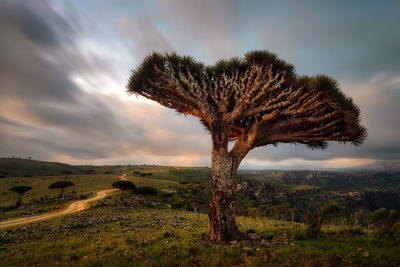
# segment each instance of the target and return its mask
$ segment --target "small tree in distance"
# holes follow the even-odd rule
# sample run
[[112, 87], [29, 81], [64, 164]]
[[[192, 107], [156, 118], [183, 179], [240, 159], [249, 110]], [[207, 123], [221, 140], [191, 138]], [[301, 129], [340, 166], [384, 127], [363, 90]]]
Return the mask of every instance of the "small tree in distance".
[[72, 174], [72, 171], [66, 170], [62, 171], [62, 174], [64, 174], [66, 179], [68, 178], [68, 175]]
[[60, 197], [63, 198], [64, 198], [64, 192], [65, 188], [76, 185], [73, 182], [69, 181], [65, 181], [61, 180], [53, 183], [47, 188], [50, 189], [61, 189], [60, 193]]
[[[206, 66], [189, 56], [180, 56], [174, 53], [170, 54], [154, 53], [146, 57], [140, 66], [134, 70], [127, 86], [128, 92], [140, 95], [157, 102], [164, 106], [185, 114], [190, 114], [199, 118], [211, 135], [212, 143], [212, 197], [209, 207], [209, 241], [220, 243], [247, 238], [238, 230], [234, 214], [235, 209], [234, 198], [234, 177], [241, 162], [250, 150], [257, 147], [282, 143], [301, 143], [313, 149], [327, 147], [327, 141], [350, 142], [358, 146], [366, 138], [366, 130], [360, 123], [360, 114], [359, 109], [350, 98], [342, 93], [337, 82], [332, 78], [322, 75], [310, 77], [297, 75], [294, 70], [294, 66], [285, 62], [269, 51], [252, 51], [245, 54], [244, 58], [233, 58], [229, 60], [221, 60], [212, 66]], [[229, 149], [227, 144], [231, 141], [235, 143]]]
[[28, 186], [16, 186], [11, 188], [10, 187], [10, 191], [15, 192], [19, 194], [19, 196], [18, 200], [16, 204], [16, 207], [20, 207], [21, 205], [22, 200], [22, 196], [28, 191], [32, 190], [32, 187]]
[[189, 200], [189, 204], [193, 207], [195, 213], [197, 213], [200, 207], [203, 203], [204, 202], [199, 199], [193, 198]]
[[120, 200], [123, 201], [124, 193], [125, 191], [129, 191], [133, 192], [137, 189], [136, 188], [135, 184], [129, 181], [123, 180], [119, 181], [117, 181], [112, 184], [112, 187], [116, 188], [120, 190], [121, 190]]

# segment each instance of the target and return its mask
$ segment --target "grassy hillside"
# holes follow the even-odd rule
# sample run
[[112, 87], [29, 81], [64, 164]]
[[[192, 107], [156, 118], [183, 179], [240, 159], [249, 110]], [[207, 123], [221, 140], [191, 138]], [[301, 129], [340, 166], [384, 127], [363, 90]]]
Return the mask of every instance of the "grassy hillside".
[[0, 158], [0, 177], [25, 177], [40, 176], [61, 175], [63, 171], [70, 171], [74, 174], [80, 174], [87, 173], [86, 170], [83, 170], [77, 166], [54, 162], [46, 162], [26, 159], [14, 158]]
[[[100, 174], [78, 175], [71, 175], [66, 179], [72, 182], [76, 185], [65, 189], [66, 199], [62, 200], [56, 198], [61, 191], [57, 189], [48, 189], [48, 186], [52, 183], [59, 180], [65, 180], [65, 176], [44, 176], [40, 178], [30, 177], [24, 177], [6, 178], [0, 179], [0, 210], [14, 205], [18, 199], [18, 193], [8, 191], [11, 187], [19, 185], [27, 185], [34, 188], [23, 195], [23, 205], [18, 209], [12, 209], [0, 212], [0, 220], [4, 220], [22, 216], [25, 217], [50, 211], [55, 208], [60, 208], [77, 199], [83, 196], [87, 196], [101, 190], [112, 188], [112, 183], [119, 180], [120, 173], [117, 174]], [[133, 175], [128, 175], [127, 178], [138, 186], [150, 186], [156, 188], [160, 194], [174, 192], [184, 186], [175, 181], [173, 181]]]
[[[119, 199], [118, 192], [114, 192], [110, 197], [93, 204], [91, 209], [74, 214], [35, 223], [0, 230], [0, 266], [160, 266], [300, 266], [400, 266], [400, 221], [389, 228], [370, 228], [367, 211], [359, 216], [356, 223], [349, 223], [355, 219], [345, 214], [343, 209], [322, 227], [322, 232], [315, 240], [306, 237], [306, 224], [290, 221], [289, 206], [282, 205], [284, 201], [306, 207], [314, 212], [333, 198], [326, 189], [335, 176], [329, 176], [325, 173], [313, 172], [239, 172], [238, 183], [247, 181], [249, 188], [237, 194], [237, 213], [251, 215], [238, 217], [239, 228], [252, 240], [220, 246], [211, 246], [203, 240], [208, 230], [207, 205], [210, 195], [210, 169], [145, 165], [105, 166], [71, 166], [83, 173], [69, 175], [67, 179], [75, 183], [74, 187], [67, 188], [65, 200], [57, 198], [59, 191], [47, 189], [48, 185], [57, 180], [65, 180], [64, 175], [60, 175], [59, 163], [49, 163], [49, 168], [54, 174], [47, 176], [42, 175], [31, 177], [0, 178], [0, 220], [43, 213], [66, 206], [71, 202], [100, 190], [110, 188], [123, 172], [127, 174], [126, 178], [139, 186], [151, 186], [157, 189], [159, 194], [146, 201], [135, 200], [138, 196], [126, 195], [123, 204]], [[18, 195], [8, 190], [14, 185], [29, 185], [34, 188], [23, 196], [23, 205], [18, 209], [6, 209], [16, 203]], [[194, 197], [203, 201], [199, 214], [194, 214], [188, 200]], [[392, 188], [397, 186], [396, 176], [383, 176], [385, 186]], [[21, 170], [33, 170], [42, 163], [33, 161]], [[303, 223], [304, 215], [299, 207], [294, 218]], [[271, 185], [258, 192], [260, 182]], [[355, 186], [362, 178], [350, 179]], [[262, 202], [257, 202], [261, 195], [266, 198]], [[375, 181], [373, 175], [364, 181]], [[287, 221], [271, 219], [280, 217]], [[9, 159], [14, 163], [21, 160]], [[309, 203], [319, 204], [314, 206]]]
[[305, 238], [305, 225], [261, 218], [238, 217], [238, 224], [241, 231], [250, 233], [251, 240], [222, 246], [218, 245], [210, 246], [203, 239], [208, 230], [208, 215], [169, 209], [141, 208], [118, 205], [118, 197], [109, 197], [101, 206], [75, 214], [39, 223], [11, 228], [7, 230], [0, 230], [0, 266], [46, 266], [50, 265], [67, 266], [273, 266], [398, 266], [400, 262], [400, 248], [396, 239], [388, 237], [384, 238], [377, 237], [373, 231], [339, 227], [324, 227], [321, 237], [314, 239]]

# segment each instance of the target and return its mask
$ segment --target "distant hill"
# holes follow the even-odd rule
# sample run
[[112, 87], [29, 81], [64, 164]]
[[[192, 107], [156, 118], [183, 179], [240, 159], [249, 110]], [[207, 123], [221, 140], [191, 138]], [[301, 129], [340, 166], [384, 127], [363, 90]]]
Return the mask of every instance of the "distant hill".
[[400, 172], [400, 160], [380, 160], [370, 164], [365, 165], [349, 168], [345, 168], [340, 170], [347, 171], [368, 171], [383, 172], [387, 173]]
[[46, 162], [27, 159], [13, 158], [0, 158], [0, 178], [9, 177], [20, 177], [41, 176], [45, 176], [62, 175], [62, 171], [71, 171], [71, 174], [83, 174], [88, 172], [84, 169], [78, 166], [74, 166], [66, 164], [55, 162]]

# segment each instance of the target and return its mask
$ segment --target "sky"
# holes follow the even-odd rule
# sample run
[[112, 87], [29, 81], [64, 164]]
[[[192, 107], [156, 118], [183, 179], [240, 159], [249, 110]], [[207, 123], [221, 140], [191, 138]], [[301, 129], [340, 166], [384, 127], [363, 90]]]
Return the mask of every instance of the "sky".
[[172, 52], [189, 55], [206, 64], [213, 64], [220, 59], [241, 56], [249, 50], [266, 49], [276, 53], [283, 59], [293, 64], [300, 75], [326, 74], [337, 79], [344, 93], [352, 98], [360, 106], [363, 124], [368, 128], [368, 138], [362, 146], [356, 147], [332, 142], [326, 150], [310, 150], [301, 145], [265, 146], [252, 150], [242, 162], [242, 169], [291, 169], [348, 167], [372, 163], [378, 160], [400, 160], [400, 1], [306, 1], [172, 0], [123, 1], [73, 0], [69, 1], [23, 0], [0, 0], [0, 157], [31, 157], [38, 160], [57, 161], [75, 164], [150, 164], [192, 166], [210, 166], [211, 138], [195, 117], [181, 115], [148, 100], [130, 95], [126, 92], [126, 86], [131, 70], [135, 69], [146, 55], [153, 51]]

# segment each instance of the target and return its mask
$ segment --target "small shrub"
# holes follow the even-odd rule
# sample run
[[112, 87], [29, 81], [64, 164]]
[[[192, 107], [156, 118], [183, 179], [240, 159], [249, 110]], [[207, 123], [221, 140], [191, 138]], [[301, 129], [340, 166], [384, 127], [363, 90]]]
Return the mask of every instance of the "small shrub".
[[320, 233], [321, 225], [321, 214], [318, 210], [317, 212], [311, 213], [307, 213], [305, 217], [307, 227], [306, 230], [305, 235], [306, 233], [307, 238], [313, 238], [313, 239], [318, 237]]
[[306, 233], [302, 232], [296, 232], [294, 236], [294, 240], [300, 241], [302, 240], [306, 240], [307, 238]]

